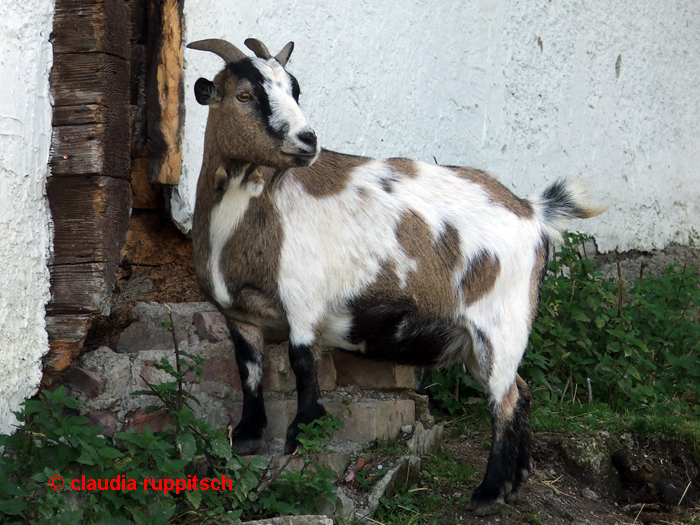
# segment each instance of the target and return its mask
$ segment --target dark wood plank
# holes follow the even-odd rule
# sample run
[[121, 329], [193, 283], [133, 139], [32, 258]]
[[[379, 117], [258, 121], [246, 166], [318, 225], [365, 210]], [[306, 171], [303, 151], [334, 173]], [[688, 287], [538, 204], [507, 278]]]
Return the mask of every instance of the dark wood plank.
[[47, 315], [70, 314], [92, 314], [109, 315], [110, 311], [113, 292], [116, 284], [117, 268], [113, 263], [102, 262], [93, 263], [62, 265], [54, 265], [50, 267], [51, 280], [51, 299], [46, 309]]
[[129, 4], [123, 0], [58, 0], [56, 4], [54, 18], [53, 37], [53, 46], [54, 54], [69, 53], [105, 53], [115, 55], [125, 59], [129, 57], [129, 42], [131, 19]]
[[130, 157], [130, 132], [127, 119], [127, 125], [114, 118], [103, 124], [92, 124], [55, 127], [53, 133], [50, 165], [54, 176], [82, 174], [98, 174], [118, 178], [125, 178], [129, 177]]
[[92, 316], [80, 315], [57, 315], [46, 317], [46, 330], [48, 334], [49, 344], [57, 342], [73, 343], [78, 342], [82, 343], [86, 337], [92, 320]]
[[50, 80], [54, 99], [54, 106], [72, 106], [88, 104], [100, 104], [120, 113], [124, 111], [129, 102], [129, 61], [119, 57], [102, 53], [79, 53], [75, 54], [60, 54], [55, 56], [50, 76]]
[[146, 8], [147, 0], [128, 0], [130, 11], [130, 39], [132, 43], [146, 44], [147, 40], [148, 18]]
[[86, 105], [53, 107], [53, 118], [52, 123], [54, 127], [59, 126], [64, 126], [103, 123], [107, 122], [109, 110], [106, 106], [95, 104], [90, 104]]
[[148, 0], [148, 71], [146, 85], [147, 120], [148, 130], [149, 181], [163, 184], [174, 185], [179, 183], [182, 153], [181, 146], [182, 127], [184, 120], [183, 87], [183, 72], [184, 62], [182, 41], [183, 35], [183, 17], [182, 10], [183, 0]]
[[128, 181], [101, 176], [50, 177], [47, 186], [47, 194], [54, 224], [54, 250], [50, 264], [66, 264], [100, 262], [110, 262], [118, 265], [121, 248], [126, 238], [132, 202], [132, 190]]

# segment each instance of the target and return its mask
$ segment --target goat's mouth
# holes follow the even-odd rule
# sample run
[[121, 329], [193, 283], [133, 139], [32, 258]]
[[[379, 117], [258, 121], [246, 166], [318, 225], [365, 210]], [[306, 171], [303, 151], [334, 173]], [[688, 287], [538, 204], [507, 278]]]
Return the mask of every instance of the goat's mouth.
[[312, 164], [316, 159], [318, 155], [318, 152], [311, 153], [300, 151], [281, 151], [282, 155], [292, 160], [295, 166], [308, 166]]

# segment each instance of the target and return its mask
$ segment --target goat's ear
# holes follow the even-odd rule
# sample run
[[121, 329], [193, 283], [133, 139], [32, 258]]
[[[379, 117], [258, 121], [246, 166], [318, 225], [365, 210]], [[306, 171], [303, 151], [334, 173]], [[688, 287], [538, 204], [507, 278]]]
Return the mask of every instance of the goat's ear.
[[199, 78], [196, 82], [194, 88], [195, 96], [198, 103], [202, 105], [214, 105], [220, 102], [221, 98], [217, 91], [215, 84], [205, 78]]
[[286, 66], [294, 47], [294, 42], [289, 42], [275, 57], [280, 63], [283, 67]]

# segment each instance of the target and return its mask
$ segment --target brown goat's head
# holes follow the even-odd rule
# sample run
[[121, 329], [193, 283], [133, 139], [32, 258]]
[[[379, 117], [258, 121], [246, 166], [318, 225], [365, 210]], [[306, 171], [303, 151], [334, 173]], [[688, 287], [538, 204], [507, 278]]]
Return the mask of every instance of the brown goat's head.
[[284, 169], [296, 166], [312, 165], [320, 151], [314, 131], [309, 126], [298, 105], [300, 91], [298, 81], [284, 69], [293, 48], [293, 42], [289, 43], [273, 58], [264, 44], [256, 39], [245, 40], [246, 46], [255, 52], [256, 57], [249, 57], [232, 44], [223, 40], [211, 39], [190, 43], [188, 48], [214, 52], [226, 61], [226, 67], [211, 81], [201, 77], [195, 84], [195, 97], [200, 104], [209, 106], [207, 141], [214, 141], [216, 149], [226, 158]]

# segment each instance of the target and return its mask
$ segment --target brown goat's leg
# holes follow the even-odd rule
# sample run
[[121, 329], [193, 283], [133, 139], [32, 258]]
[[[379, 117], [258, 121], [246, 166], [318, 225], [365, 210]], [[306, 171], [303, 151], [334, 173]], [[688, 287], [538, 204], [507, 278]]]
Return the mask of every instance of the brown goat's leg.
[[290, 364], [295, 374], [296, 380], [298, 404], [296, 417], [289, 427], [286, 436], [285, 453], [290, 454], [294, 452], [299, 444], [296, 438], [299, 433], [299, 424], [307, 424], [325, 415], [326, 411], [321, 400], [317, 377], [317, 363], [314, 357], [311, 346], [305, 345], [295, 345], [290, 340], [289, 352]]
[[253, 454], [262, 447], [264, 430], [267, 422], [263, 396], [262, 380], [263, 374], [263, 353], [264, 342], [262, 332], [259, 328], [251, 325], [230, 321], [228, 324], [234, 345], [236, 360], [239, 370], [243, 394], [243, 410], [241, 420], [234, 430], [232, 436], [232, 444], [240, 454]]
[[530, 472], [531, 436], [529, 420], [530, 392], [526, 382], [517, 376], [516, 380], [503, 398], [492, 406], [492, 444], [485, 477], [481, 484], [472, 494], [472, 508], [477, 515], [484, 515], [494, 511], [505, 502], [513, 502], [517, 500], [518, 488], [521, 483], [527, 480]]

